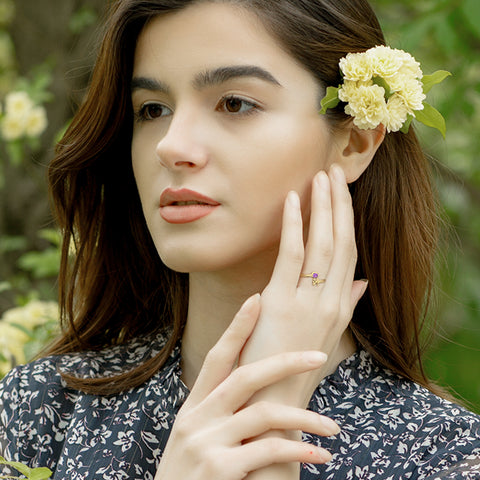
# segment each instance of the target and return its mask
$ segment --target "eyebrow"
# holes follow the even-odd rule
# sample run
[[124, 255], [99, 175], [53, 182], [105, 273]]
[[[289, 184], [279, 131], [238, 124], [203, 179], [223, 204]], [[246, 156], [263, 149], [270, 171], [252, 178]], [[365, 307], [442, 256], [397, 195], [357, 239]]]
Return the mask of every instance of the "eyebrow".
[[[200, 90], [208, 87], [220, 85], [232, 79], [249, 77], [256, 78], [277, 86], [281, 87], [280, 82], [268, 71], [260, 67], [252, 65], [236, 65], [232, 66], [221, 67], [203, 72], [196, 75], [192, 84], [195, 89]], [[131, 88], [132, 92], [139, 89], [168, 93], [170, 93], [170, 88], [164, 83], [155, 79], [146, 77], [133, 77], [131, 84]]]

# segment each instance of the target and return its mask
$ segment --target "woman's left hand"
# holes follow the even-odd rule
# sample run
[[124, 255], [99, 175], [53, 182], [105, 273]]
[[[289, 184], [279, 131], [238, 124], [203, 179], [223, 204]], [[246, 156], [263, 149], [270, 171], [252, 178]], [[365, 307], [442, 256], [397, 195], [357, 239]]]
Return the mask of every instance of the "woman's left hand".
[[[303, 240], [303, 225], [299, 197], [295, 192], [290, 192], [285, 203], [279, 253], [271, 279], [261, 296], [261, 314], [255, 330], [241, 354], [240, 364], [246, 364], [285, 351], [318, 350], [329, 355], [329, 361], [323, 369], [289, 378], [261, 392], [256, 399], [266, 399], [305, 408], [313, 392], [322, 378], [336, 367], [343, 358], [339, 345], [351, 319], [355, 307], [367, 288], [366, 281], [353, 280], [357, 259], [352, 202], [343, 171], [338, 165], [333, 165], [328, 172], [320, 171], [313, 180], [310, 222], [307, 241], [305, 247]], [[318, 273], [317, 279], [300, 275]]]

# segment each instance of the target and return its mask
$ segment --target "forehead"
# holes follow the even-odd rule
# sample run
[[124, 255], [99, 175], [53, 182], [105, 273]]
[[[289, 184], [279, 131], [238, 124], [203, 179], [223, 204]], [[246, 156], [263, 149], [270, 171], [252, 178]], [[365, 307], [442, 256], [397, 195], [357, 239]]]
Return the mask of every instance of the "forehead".
[[256, 15], [247, 9], [228, 3], [219, 3], [203, 2], [187, 7], [181, 11], [155, 17], [145, 26], [138, 39], [135, 54], [134, 75], [157, 75], [160, 68], [163, 76], [172, 73], [192, 76], [200, 70], [214, 68], [220, 65], [239, 64], [259, 65], [268, 70], [272, 69], [287, 75], [297, 69], [307, 76], [311, 77], [282, 46], [278, 40], [270, 34]]

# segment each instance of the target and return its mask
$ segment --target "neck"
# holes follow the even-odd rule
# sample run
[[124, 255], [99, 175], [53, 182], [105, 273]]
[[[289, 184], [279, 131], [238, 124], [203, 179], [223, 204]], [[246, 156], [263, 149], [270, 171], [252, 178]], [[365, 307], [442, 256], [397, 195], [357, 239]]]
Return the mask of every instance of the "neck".
[[248, 297], [256, 293], [261, 293], [270, 279], [273, 269], [273, 261], [268, 264], [257, 262], [253, 269], [245, 265], [227, 271], [213, 272], [189, 273], [189, 301], [187, 321], [182, 339], [182, 379], [188, 387], [192, 387], [207, 353], [215, 344], [229, 325], [242, 304]]
[[[263, 291], [271, 277], [274, 262], [266, 263], [256, 261], [251, 269], [245, 264], [237, 268], [224, 271], [189, 273], [189, 299], [187, 320], [182, 339], [182, 381], [191, 389], [198, 375], [206, 355], [219, 339], [231, 322], [242, 304], [249, 296]], [[348, 329], [342, 337], [333, 355], [329, 356], [329, 361], [325, 371], [327, 375], [334, 372], [340, 363], [354, 353], [356, 349], [355, 343]]]

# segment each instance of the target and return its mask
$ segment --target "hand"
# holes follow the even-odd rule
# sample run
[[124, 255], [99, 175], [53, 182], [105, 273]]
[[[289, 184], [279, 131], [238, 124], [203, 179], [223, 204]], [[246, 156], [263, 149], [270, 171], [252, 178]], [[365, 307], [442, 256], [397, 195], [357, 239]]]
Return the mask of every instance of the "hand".
[[[335, 368], [343, 358], [339, 358], [335, 351], [352, 317], [354, 308], [366, 289], [366, 282], [354, 281], [354, 276], [357, 257], [351, 198], [343, 172], [339, 166], [333, 165], [328, 174], [322, 171], [315, 176], [312, 187], [311, 212], [308, 239], [304, 248], [302, 217], [298, 195], [292, 191], [288, 196], [285, 205], [279, 253], [271, 280], [261, 296], [261, 315], [255, 330], [241, 354], [240, 364], [247, 364], [280, 352], [310, 350], [317, 350], [327, 353], [331, 362], [321, 370], [312, 371], [305, 375], [291, 377], [262, 391], [260, 396], [254, 396], [251, 401], [266, 399], [305, 408], [313, 392], [323, 376]], [[313, 287], [311, 278], [300, 278], [301, 273], [318, 272], [320, 279], [325, 279], [324, 283]]]
[[222, 337], [208, 354], [192, 391], [177, 417], [155, 478], [159, 480], [175, 480], [187, 478], [191, 480], [239, 480], [245, 478], [252, 471], [278, 463], [295, 462], [326, 463], [332, 456], [325, 450], [302, 442], [275, 437], [244, 442], [273, 430], [301, 430], [320, 435], [328, 436], [337, 433], [339, 429], [333, 421], [316, 413], [284, 405], [261, 402], [245, 407], [250, 398], [260, 390], [287, 377], [319, 368], [326, 361], [326, 356], [319, 352], [295, 352], [283, 353], [235, 369], [238, 356], [252, 332], [259, 314], [260, 304], [258, 294], [246, 301]]

